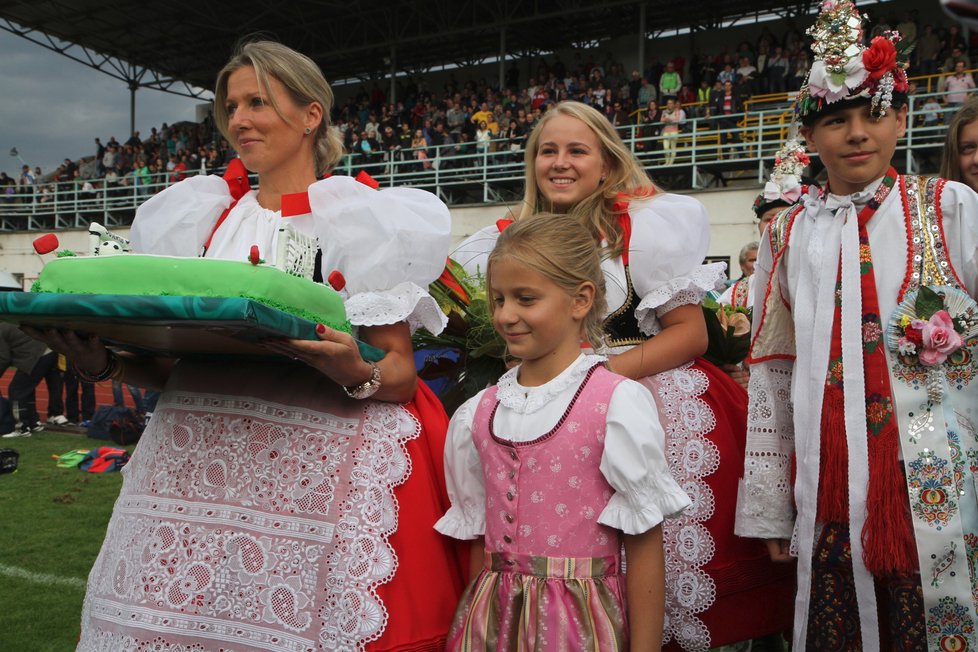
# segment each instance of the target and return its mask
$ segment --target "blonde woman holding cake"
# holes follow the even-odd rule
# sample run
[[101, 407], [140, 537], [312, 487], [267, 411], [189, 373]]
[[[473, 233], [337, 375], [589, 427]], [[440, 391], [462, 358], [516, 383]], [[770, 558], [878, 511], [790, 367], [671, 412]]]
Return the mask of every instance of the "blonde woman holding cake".
[[199, 176], [185, 180], [150, 199], [138, 210], [132, 229], [132, 248], [139, 253], [245, 260], [254, 245], [273, 264], [282, 223], [319, 240], [323, 270], [343, 276], [346, 312], [359, 339], [385, 352], [379, 363], [366, 362], [351, 335], [317, 324], [318, 341], [280, 340], [266, 344], [276, 356], [257, 362], [198, 363], [113, 355], [97, 342], [63, 332], [46, 331], [41, 337], [69, 355], [84, 378], [114, 377], [163, 390], [158, 406], [134, 454], [100, 554], [91, 573], [83, 611], [80, 650], [130, 649], [440, 650], [463, 587], [462, 569], [452, 543], [432, 528], [447, 506], [441, 463], [447, 418], [434, 397], [415, 375], [410, 335], [419, 325], [438, 333], [444, 317], [424, 288], [440, 274], [450, 241], [448, 209], [433, 195], [415, 189], [375, 189], [348, 177], [326, 177], [342, 154], [340, 139], [329, 123], [332, 92], [314, 61], [276, 42], [251, 42], [241, 46], [218, 76], [215, 94], [215, 120], [248, 171], [259, 174], [259, 189], [246, 191], [247, 179]]

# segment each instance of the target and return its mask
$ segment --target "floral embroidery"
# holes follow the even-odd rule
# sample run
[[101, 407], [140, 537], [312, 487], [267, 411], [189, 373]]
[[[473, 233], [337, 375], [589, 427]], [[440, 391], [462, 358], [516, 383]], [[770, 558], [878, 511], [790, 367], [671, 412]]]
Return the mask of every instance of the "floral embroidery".
[[829, 385], [842, 389], [843, 385], [843, 373], [844, 369], [841, 356], [829, 360], [829, 368], [826, 383]]
[[883, 428], [891, 419], [893, 412], [892, 402], [890, 398], [877, 393], [873, 393], [867, 397], [866, 404], [866, 408], [867, 426], [874, 435], [879, 435]]
[[865, 313], [863, 317], [862, 337], [865, 350], [870, 354], [875, 353], [876, 349], [882, 342], [882, 329], [878, 315], [871, 313]]
[[946, 460], [926, 450], [918, 454], [918, 458], [909, 464], [908, 483], [911, 494], [912, 509], [919, 518], [939, 531], [957, 511], [956, 492], [953, 487], [953, 477]]
[[973, 620], [969, 615], [970, 609], [958, 603], [956, 599], [946, 595], [940, 599], [937, 605], [929, 609], [927, 620], [927, 628], [929, 647], [933, 649], [946, 650], [968, 650], [973, 642], [973, 637], [975, 629]]

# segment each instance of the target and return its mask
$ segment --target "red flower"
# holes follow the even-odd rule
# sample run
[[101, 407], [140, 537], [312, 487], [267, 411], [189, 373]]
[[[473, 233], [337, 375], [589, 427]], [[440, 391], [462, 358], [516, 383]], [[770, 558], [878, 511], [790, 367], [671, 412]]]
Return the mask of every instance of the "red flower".
[[863, 51], [863, 64], [869, 75], [873, 79], [879, 80], [884, 74], [893, 70], [896, 66], [897, 51], [893, 43], [887, 38], [880, 36], [872, 39], [871, 46]]
[[914, 327], [909, 323], [904, 329], [904, 335], [907, 340], [915, 345], [919, 351], [923, 343], [923, 338], [922, 331]]

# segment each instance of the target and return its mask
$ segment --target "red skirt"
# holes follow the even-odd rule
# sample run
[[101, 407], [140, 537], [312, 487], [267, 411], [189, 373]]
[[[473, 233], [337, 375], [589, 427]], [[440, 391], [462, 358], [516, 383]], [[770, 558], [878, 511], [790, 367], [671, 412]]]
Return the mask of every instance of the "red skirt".
[[398, 555], [398, 569], [393, 579], [376, 590], [388, 612], [389, 618], [386, 629], [380, 638], [365, 648], [372, 652], [441, 652], [445, 649], [447, 634], [455, 610], [465, 588], [465, 568], [466, 551], [464, 544], [444, 536], [434, 530], [434, 524], [448, 509], [450, 505], [445, 486], [443, 456], [448, 420], [440, 402], [421, 380], [413, 401], [405, 406], [422, 424], [421, 436], [409, 441], [406, 446], [412, 463], [411, 475], [405, 483], [395, 489], [394, 493], [399, 505], [398, 530], [388, 538]]
[[666, 455], [673, 475], [693, 500], [693, 505], [677, 518], [664, 522], [664, 541], [666, 550], [667, 618], [665, 640], [669, 641], [667, 649], [700, 650], [790, 630], [793, 616], [795, 565], [771, 563], [764, 541], [734, 536], [734, 526], [738, 485], [743, 473], [746, 440], [747, 392], [721, 370], [701, 358], [691, 364], [641, 380], [654, 394], [666, 434]]

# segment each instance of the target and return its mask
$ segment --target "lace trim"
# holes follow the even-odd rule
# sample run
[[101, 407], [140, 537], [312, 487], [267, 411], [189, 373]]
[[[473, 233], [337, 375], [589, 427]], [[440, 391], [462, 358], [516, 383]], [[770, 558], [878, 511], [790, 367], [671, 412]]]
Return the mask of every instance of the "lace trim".
[[653, 336], [661, 330], [658, 320], [659, 317], [680, 306], [700, 303], [708, 292], [722, 289], [726, 276], [726, 263], [712, 263], [706, 265], [702, 265], [692, 270], [689, 275], [673, 279], [645, 295], [635, 310], [635, 315], [641, 331], [648, 336]]
[[503, 374], [497, 384], [497, 398], [502, 405], [521, 414], [531, 414], [552, 403], [559, 394], [569, 388], [580, 384], [594, 365], [607, 360], [606, 356], [596, 355], [584, 355], [555, 378], [543, 385], [536, 387], [524, 387], [517, 382], [518, 367], [509, 370]]
[[791, 397], [791, 363], [786, 361], [769, 361], [752, 366], [749, 388], [750, 400], [748, 414], [747, 441], [744, 476], [739, 486], [735, 533], [741, 536], [763, 538], [789, 538], [793, 532], [794, 516], [791, 481], [791, 455], [785, 451], [793, 449], [794, 438]]
[[[193, 650], [177, 641], [206, 639], [217, 644], [246, 641], [249, 647], [299, 652], [315, 648], [360, 650], [383, 634], [389, 616], [375, 589], [396, 574], [397, 557], [388, 539], [397, 528], [397, 502], [393, 490], [408, 478], [412, 469], [405, 442], [420, 435], [420, 423], [399, 405], [367, 401], [357, 417], [347, 417], [245, 398], [173, 392], [165, 395], [141, 443], [141, 455], [132, 462], [86, 593], [80, 649]], [[133, 629], [147, 633], [147, 640], [132, 638]]]
[[436, 335], [440, 333], [447, 323], [447, 318], [434, 299], [423, 289], [413, 283], [404, 282], [389, 290], [359, 293], [347, 299], [345, 303], [348, 318], [354, 326], [371, 326], [386, 325], [404, 321], [408, 322], [412, 334], [419, 328], [423, 328]]
[[660, 418], [666, 434], [665, 454], [672, 475], [693, 502], [675, 518], [664, 520], [663, 527], [666, 568], [666, 610], [664, 641], [674, 640], [686, 651], [704, 651], [710, 648], [710, 632], [698, 615], [709, 609], [716, 600], [716, 585], [703, 568], [714, 557], [715, 545], [713, 537], [703, 524], [714, 514], [715, 498], [706, 478], [716, 472], [720, 465], [719, 450], [706, 436], [716, 427], [716, 419], [711, 408], [701, 397], [708, 390], [709, 380], [706, 374], [688, 364], [642, 381], [652, 389], [660, 409]]

